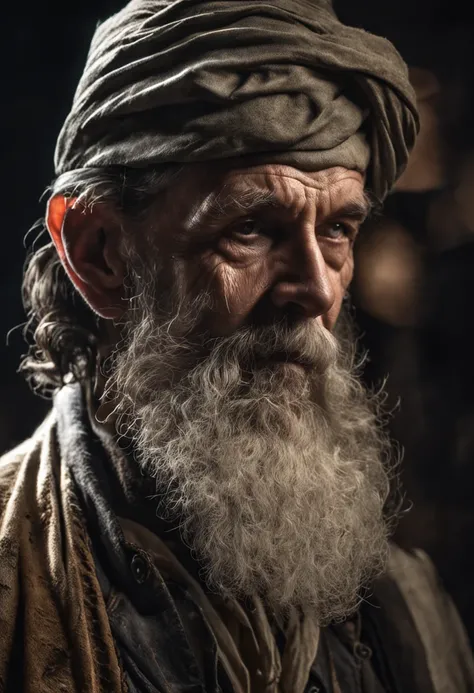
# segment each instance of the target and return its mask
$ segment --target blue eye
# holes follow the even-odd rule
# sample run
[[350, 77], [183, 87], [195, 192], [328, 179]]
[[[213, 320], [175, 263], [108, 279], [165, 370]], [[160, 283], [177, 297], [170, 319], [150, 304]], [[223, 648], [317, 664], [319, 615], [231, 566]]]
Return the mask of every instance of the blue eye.
[[350, 236], [350, 230], [345, 224], [336, 222], [322, 228], [319, 233], [321, 235], [335, 240]]

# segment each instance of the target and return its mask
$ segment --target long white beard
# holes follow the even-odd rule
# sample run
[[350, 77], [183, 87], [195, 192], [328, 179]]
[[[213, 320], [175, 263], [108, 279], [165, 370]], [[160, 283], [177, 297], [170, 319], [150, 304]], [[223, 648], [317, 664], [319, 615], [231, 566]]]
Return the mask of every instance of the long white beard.
[[[208, 343], [208, 354], [198, 359], [197, 348], [176, 332], [179, 319], [164, 322], [150, 313], [133, 316], [124, 348], [115, 356], [115, 367], [109, 390], [114, 392], [122, 420], [133, 435], [141, 464], [157, 478], [157, 487], [167, 489], [165, 497], [168, 512], [179, 521], [184, 535], [202, 566], [208, 586], [221, 593], [241, 597], [259, 594], [270, 609], [280, 612], [291, 606], [314, 610], [320, 624], [348, 615], [361, 600], [361, 587], [384, 567], [388, 544], [383, 509], [390, 485], [382, 461], [386, 443], [379, 431], [365, 391], [341, 361], [337, 341], [314, 321], [292, 330], [281, 326], [242, 330], [230, 337]], [[267, 361], [270, 354], [296, 352], [307, 369]]]

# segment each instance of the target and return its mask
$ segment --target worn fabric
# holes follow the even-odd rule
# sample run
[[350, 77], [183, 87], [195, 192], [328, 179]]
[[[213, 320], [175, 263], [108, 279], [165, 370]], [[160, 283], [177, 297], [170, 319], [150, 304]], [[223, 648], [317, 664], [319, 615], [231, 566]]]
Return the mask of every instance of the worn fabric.
[[70, 470], [61, 464], [55, 419], [53, 415], [33, 437], [4, 459], [0, 468], [0, 689], [1, 693], [117, 693], [124, 691], [124, 682], [97, 577], [89, 540]]
[[[266, 620], [245, 607], [240, 615], [241, 623], [247, 622], [258, 643], [250, 659], [244, 654], [226, 605], [219, 605], [200, 582], [199, 570], [179, 536], [156, 517], [157, 497], [153, 480], [143, 477], [110, 437], [100, 437], [91, 427], [79, 386], [67, 386], [59, 393], [53, 413], [32, 439], [4, 457], [0, 465], [0, 692], [12, 693], [81, 692], [134, 693], [173, 691], [204, 693], [219, 688], [228, 693], [236, 690], [222, 657], [231, 651], [217, 631], [224, 628], [237, 646], [234, 652], [236, 666], [249, 667], [277, 635], [267, 632]], [[355, 619], [321, 631], [316, 659], [309, 671], [307, 690], [331, 691], [331, 661], [335, 668], [341, 693], [466, 693], [474, 689], [474, 672], [466, 637], [452, 604], [441, 588], [429, 560], [421, 553], [412, 556], [394, 548], [389, 573], [373, 585], [373, 593]], [[278, 652], [285, 658], [284, 627], [282, 643], [277, 640]], [[211, 619], [205, 599], [216, 613]]]
[[243, 157], [246, 163], [277, 162], [313, 171], [336, 166], [367, 172], [367, 184], [381, 200], [404, 169], [418, 126], [414, 93], [410, 85], [405, 64], [389, 41], [339, 22], [328, 0], [132, 0], [123, 10], [100, 25], [93, 38], [88, 59], [69, 114], [58, 139], [55, 160], [57, 174], [76, 168], [112, 165], [139, 167], [155, 164], [188, 163]]
[[277, 644], [275, 631], [260, 599], [256, 597], [249, 602], [246, 609], [234, 599], [221, 599], [215, 594], [207, 593], [199, 581], [190, 574], [162, 538], [133, 521], [121, 519], [120, 523], [126, 538], [129, 542], [146, 548], [154, 563], [163, 575], [183, 585], [202, 615], [205, 623], [216, 642], [219, 658], [234, 693], [304, 693], [310, 676], [310, 670], [316, 659], [320, 632], [316, 623], [309, 617], [292, 610], [281, 629], [282, 636], [286, 640], [282, 657]]

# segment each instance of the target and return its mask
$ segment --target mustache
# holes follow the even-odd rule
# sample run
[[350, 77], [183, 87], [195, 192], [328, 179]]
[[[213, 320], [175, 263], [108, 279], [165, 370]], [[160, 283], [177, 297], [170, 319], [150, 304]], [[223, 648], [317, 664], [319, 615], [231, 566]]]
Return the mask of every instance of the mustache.
[[231, 359], [237, 359], [242, 366], [250, 369], [257, 368], [276, 362], [296, 363], [311, 371], [323, 371], [336, 362], [339, 354], [339, 345], [335, 337], [327, 330], [315, 321], [302, 323], [296, 326], [290, 326], [285, 320], [274, 324], [260, 327], [250, 326], [239, 329], [233, 334], [227, 337], [208, 340], [207, 349], [208, 353], [220, 354], [224, 362]]

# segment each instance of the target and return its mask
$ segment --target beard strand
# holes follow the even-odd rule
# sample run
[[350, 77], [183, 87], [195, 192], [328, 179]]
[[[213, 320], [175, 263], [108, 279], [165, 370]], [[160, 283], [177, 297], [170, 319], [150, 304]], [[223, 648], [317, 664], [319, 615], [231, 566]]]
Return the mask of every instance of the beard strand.
[[[291, 328], [284, 322], [261, 328], [243, 328], [227, 338], [190, 337], [204, 307], [202, 298], [184, 314], [181, 307], [171, 319], [156, 307], [156, 302], [142, 289], [139, 302], [127, 318], [125, 339], [114, 357], [114, 366], [107, 390], [117, 403], [121, 433], [131, 435], [138, 460], [148, 473], [156, 477], [158, 493], [162, 493], [167, 518], [178, 522], [183, 536], [200, 563], [207, 586], [222, 595], [240, 598], [260, 596], [271, 611], [281, 613], [292, 607], [312, 610], [321, 625], [348, 616], [359, 604], [363, 587], [385, 567], [388, 549], [388, 525], [384, 518], [384, 507], [389, 491], [389, 477], [384, 462], [389, 447], [377, 424], [373, 403], [352, 371], [350, 360], [333, 336], [313, 321]], [[274, 354], [295, 354], [301, 367], [270, 360]]]

